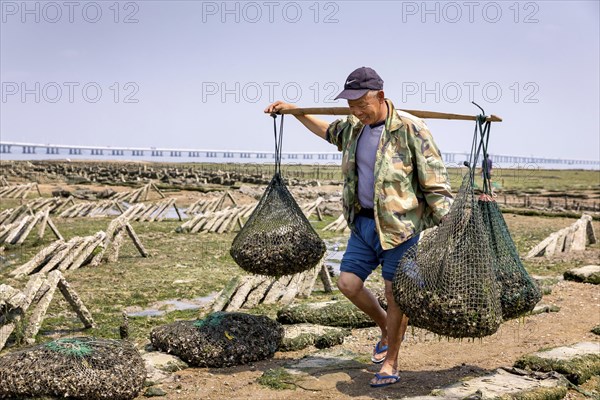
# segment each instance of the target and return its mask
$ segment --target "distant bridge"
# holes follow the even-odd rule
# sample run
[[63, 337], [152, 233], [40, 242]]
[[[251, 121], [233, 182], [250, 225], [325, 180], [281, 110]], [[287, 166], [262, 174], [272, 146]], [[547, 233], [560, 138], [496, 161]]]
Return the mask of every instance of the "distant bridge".
[[[225, 150], [188, 149], [145, 147], [93, 146], [65, 145], [47, 144], [0, 141], [0, 154], [11, 154], [15, 153], [30, 154], [42, 154], [54, 156], [61, 155], [70, 155], [77, 156], [88, 155], [98, 159], [102, 156], [118, 156], [145, 157], [184, 157], [201, 160], [230, 159], [240, 162], [255, 160], [254, 162], [274, 158], [274, 153], [267, 151]], [[565, 165], [587, 167], [600, 167], [600, 160], [582, 160], [547, 158], [490, 154], [490, 158], [496, 163], [505, 165], [542, 164]], [[286, 152], [281, 155], [284, 160], [311, 160], [321, 162], [329, 160], [338, 162], [342, 158], [340, 152]], [[467, 153], [453, 153], [443, 152], [443, 158], [446, 163], [461, 163], [470, 157]]]

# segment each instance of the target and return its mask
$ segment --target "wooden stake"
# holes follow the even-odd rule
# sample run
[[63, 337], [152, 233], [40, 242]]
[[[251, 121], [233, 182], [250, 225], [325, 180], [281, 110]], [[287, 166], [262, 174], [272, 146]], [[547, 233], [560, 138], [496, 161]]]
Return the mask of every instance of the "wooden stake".
[[37, 254], [29, 261], [11, 272], [10, 271], [10, 276], [17, 278], [29, 274], [34, 270], [42, 263], [46, 260], [48, 256], [52, 254], [58, 247], [65, 244], [63, 240], [59, 240], [54, 242], [42, 250]]
[[61, 275], [59, 271], [54, 271], [49, 273], [46, 282], [49, 287], [39, 301], [31, 315], [28, 319], [28, 323], [24, 333], [25, 341], [29, 344], [33, 344], [35, 341], [35, 337], [39, 330], [40, 329], [42, 320], [49, 306]]
[[45, 233], [45, 229], [47, 225], [47, 222], [49, 217], [49, 213], [50, 209], [48, 208], [44, 211], [43, 217], [38, 230], [38, 237], [40, 240], [43, 239], [44, 233]]
[[310, 297], [320, 271], [323, 260], [321, 260], [317, 265], [306, 273], [304, 281], [302, 282], [298, 291], [298, 297], [302, 298], [306, 298]]
[[332, 293], [333, 291], [333, 287], [330, 275], [328, 269], [324, 263], [322, 263], [319, 275], [323, 284], [324, 290], [327, 293]]
[[595, 244], [597, 241], [596, 235], [594, 229], [593, 223], [592, 222], [592, 218], [588, 215], [583, 215], [589, 218], [587, 218], [586, 227], [586, 232], [589, 245], [590, 244]]
[[47, 223], [51, 230], [54, 234], [58, 240], [64, 240], [64, 239], [53, 222], [50, 218], [48, 218]]
[[230, 298], [233, 294], [237, 288], [241, 280], [241, 277], [233, 277], [229, 282], [219, 294], [216, 298], [212, 306], [212, 311], [214, 312], [218, 311], [222, 311], [229, 301]]
[[28, 224], [33, 217], [29, 216], [25, 216], [20, 222], [19, 224], [16, 228], [12, 229], [11, 233], [9, 235], [5, 240], [5, 242], [13, 244], [13, 242], [17, 240], [19, 236], [19, 235], [23, 230], [27, 223]]
[[37, 214], [29, 224], [27, 225], [23, 231], [19, 236], [19, 237], [14, 244], [19, 245], [21, 245], [26, 239], [36, 224], [43, 218], [44, 214], [41, 212]]
[[71, 287], [62, 274], [61, 273], [58, 283], [58, 287], [62, 294], [69, 303], [80, 319], [86, 328], [94, 328], [95, 324], [93, 318], [91, 314], [78, 295]]
[[158, 192], [158, 193], [163, 199], [166, 198], [160, 189], [153, 183], [150, 184], [153, 189]]
[[52, 257], [44, 265], [40, 264], [42, 266], [38, 272], [42, 273], [46, 273], [51, 271], [55, 269], [59, 264], [65, 260], [65, 258], [69, 253], [75, 244], [81, 237], [74, 237], [68, 242], [63, 245], [64, 246], [59, 247]]
[[5, 306], [12, 308], [21, 307], [26, 300], [25, 296], [20, 290], [12, 288], [12, 287], [5, 284], [0, 284], [0, 307]]
[[129, 223], [126, 223], [125, 226], [127, 232], [130, 237], [134, 243], [135, 246], [139, 252], [142, 256], [143, 257], [147, 257], [150, 255], [149, 254], [145, 249], [135, 232], [132, 227]]
[[263, 300], [263, 304], [272, 304], [276, 303], [280, 299], [284, 292], [287, 286], [293, 277], [293, 276], [288, 275], [280, 278], [276, 281], [273, 284]]
[[227, 191], [226, 194], [231, 200], [235, 206], [238, 206], [237, 202], [235, 200], [229, 191]]
[[80, 268], [85, 262], [97, 247], [102, 244], [105, 236], [105, 232], [100, 231], [96, 235], [87, 237], [88, 239], [85, 246], [81, 251], [78, 257], [74, 259], [74, 260], [69, 269], [74, 270]]
[[265, 293], [269, 290], [274, 281], [272, 278], [268, 278], [264, 277], [260, 284], [253, 290], [251, 291], [242, 307], [248, 309], [252, 308], [259, 304], [263, 299], [265, 297]]
[[230, 312], [239, 310], [244, 303], [248, 295], [253, 288], [256, 287], [257, 281], [257, 277], [253, 276], [245, 276], [242, 280], [242, 282], [237, 288], [234, 295], [232, 295], [224, 311]]
[[183, 219], [177, 206], [175, 202], [174, 200], [172, 204], [178, 216], [179, 220], [179, 221], [183, 221]]
[[304, 280], [305, 273], [303, 272], [294, 275], [288, 284], [279, 302], [283, 305], [287, 305], [293, 302], [298, 292], [300, 283]]

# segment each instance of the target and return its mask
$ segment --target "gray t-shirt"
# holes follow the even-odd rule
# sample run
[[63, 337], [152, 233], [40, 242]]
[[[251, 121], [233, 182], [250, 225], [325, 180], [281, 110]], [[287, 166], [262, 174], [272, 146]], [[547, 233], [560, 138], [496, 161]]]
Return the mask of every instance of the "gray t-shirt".
[[374, 169], [377, 150], [384, 127], [384, 124], [371, 128], [368, 124], [363, 128], [358, 141], [356, 158], [357, 162], [358, 182], [358, 197], [361, 207], [366, 208], [374, 208]]

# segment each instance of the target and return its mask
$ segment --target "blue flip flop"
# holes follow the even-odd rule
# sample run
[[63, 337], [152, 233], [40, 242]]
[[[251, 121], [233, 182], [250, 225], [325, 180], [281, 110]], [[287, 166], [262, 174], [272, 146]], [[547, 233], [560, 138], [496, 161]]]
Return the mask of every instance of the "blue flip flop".
[[381, 346], [381, 341], [378, 341], [376, 345], [374, 350], [374, 354], [372, 355], [371, 360], [373, 363], [378, 364], [382, 363], [385, 359], [385, 357], [384, 357], [380, 359], [375, 358], [375, 355], [378, 355], [388, 351], [388, 346], [386, 345]]
[[377, 373], [376, 372], [375, 377], [378, 381], [389, 379], [392, 379], [392, 381], [383, 383], [370, 383], [371, 388], [372, 387], [383, 387], [391, 385], [396, 383], [400, 381], [400, 377], [397, 375], [384, 375]]

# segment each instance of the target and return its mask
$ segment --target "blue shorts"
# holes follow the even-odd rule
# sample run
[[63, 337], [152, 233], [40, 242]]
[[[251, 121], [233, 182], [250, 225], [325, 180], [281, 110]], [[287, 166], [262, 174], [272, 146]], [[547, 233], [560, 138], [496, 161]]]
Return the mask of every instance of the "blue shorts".
[[376, 230], [375, 220], [360, 215], [355, 218], [355, 225], [353, 229], [341, 262], [340, 271], [353, 273], [363, 281], [380, 265], [382, 266], [382, 275], [384, 280], [393, 281], [395, 273], [401, 259], [406, 251], [414, 244], [418, 242], [419, 234], [413, 237], [394, 248], [389, 250], [383, 250]]

